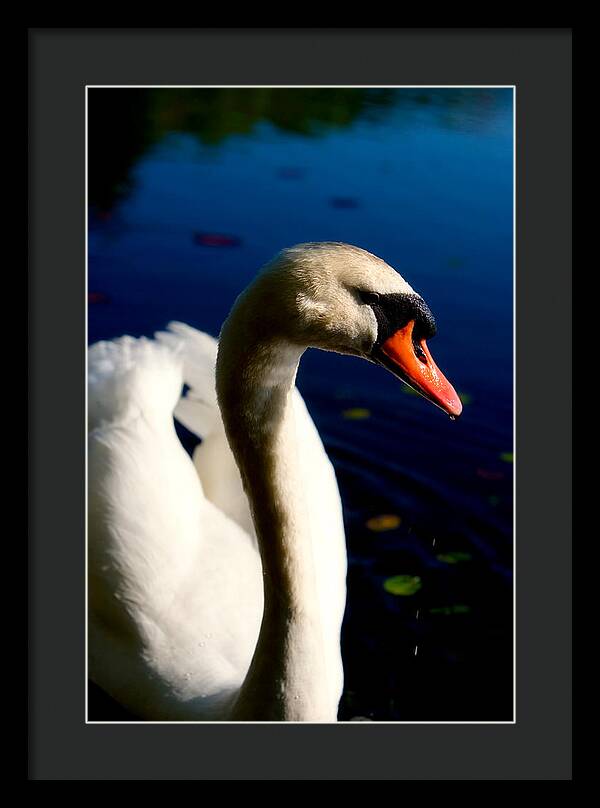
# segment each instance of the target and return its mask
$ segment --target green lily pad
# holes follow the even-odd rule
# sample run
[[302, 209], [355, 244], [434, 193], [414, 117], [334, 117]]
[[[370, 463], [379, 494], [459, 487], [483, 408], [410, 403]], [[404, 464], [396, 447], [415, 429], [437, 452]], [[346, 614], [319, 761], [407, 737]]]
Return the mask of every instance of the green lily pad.
[[437, 560], [449, 564], [455, 564], [460, 562], [467, 561], [471, 560], [471, 554], [467, 552], [461, 551], [454, 551], [436, 555]]
[[467, 405], [471, 403], [472, 401], [472, 396], [469, 394], [465, 392], [459, 392], [458, 395], [463, 405]]
[[429, 609], [430, 614], [442, 614], [447, 616], [455, 614], [464, 614], [470, 612], [470, 607], [466, 605], [450, 605], [452, 606], [434, 607]]
[[514, 458], [512, 452], [505, 452], [500, 454], [500, 459], [508, 463], [513, 463]]
[[422, 585], [420, 576], [402, 575], [398, 575], [387, 578], [383, 584], [385, 591], [396, 596], [411, 596], [421, 589]]
[[342, 416], [347, 419], [352, 420], [360, 420], [365, 419], [370, 417], [370, 409], [359, 407], [347, 409], [342, 412]]

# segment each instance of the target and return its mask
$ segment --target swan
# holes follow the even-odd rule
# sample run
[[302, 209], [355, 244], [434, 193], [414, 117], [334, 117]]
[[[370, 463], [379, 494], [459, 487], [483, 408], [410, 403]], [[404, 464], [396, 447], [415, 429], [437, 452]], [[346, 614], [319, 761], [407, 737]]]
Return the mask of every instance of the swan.
[[[433, 316], [423, 299], [387, 262], [358, 247], [336, 242], [298, 244], [279, 253], [237, 298], [218, 339], [176, 322], [152, 339], [124, 337], [91, 345], [88, 356], [88, 674], [93, 681], [136, 716], [146, 720], [205, 721], [285, 721], [336, 722], [343, 684], [340, 633], [346, 598], [346, 552], [341, 504], [335, 474], [295, 382], [299, 361], [308, 346], [360, 357], [383, 366], [455, 419], [461, 413], [461, 401], [432, 359], [426, 340], [436, 332]], [[173, 416], [203, 439], [191, 460], [175, 434]]]

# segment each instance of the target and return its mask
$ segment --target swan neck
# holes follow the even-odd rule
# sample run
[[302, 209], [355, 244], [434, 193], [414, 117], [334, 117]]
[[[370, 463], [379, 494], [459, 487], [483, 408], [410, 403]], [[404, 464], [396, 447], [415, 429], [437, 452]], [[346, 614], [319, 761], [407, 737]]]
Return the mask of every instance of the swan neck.
[[226, 418], [226, 430], [249, 500], [263, 565], [266, 593], [291, 606], [308, 608], [310, 604], [302, 585], [307, 583], [307, 574], [312, 563], [310, 534], [307, 529], [307, 512], [302, 483], [298, 469], [298, 454], [293, 401], [293, 389], [300, 354], [283, 346], [274, 346], [262, 361], [268, 368], [260, 379], [249, 380], [246, 375], [244, 384], [235, 386], [235, 396]]
[[228, 439], [237, 463], [250, 504], [262, 562], [264, 585], [264, 613], [255, 653], [232, 716], [235, 720], [258, 720], [266, 715], [269, 720], [332, 720], [326, 698], [327, 686], [322, 629], [319, 617], [317, 588], [310, 523], [299, 466], [294, 407], [294, 385], [299, 362], [304, 349], [277, 339], [252, 339], [253, 329], [245, 329], [233, 310], [221, 333], [217, 366], [217, 392]]

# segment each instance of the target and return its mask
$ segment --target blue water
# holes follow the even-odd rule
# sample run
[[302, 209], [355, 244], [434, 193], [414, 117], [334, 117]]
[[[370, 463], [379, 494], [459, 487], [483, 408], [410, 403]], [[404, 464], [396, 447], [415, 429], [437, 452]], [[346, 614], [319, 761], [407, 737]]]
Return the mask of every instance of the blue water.
[[[394, 266], [427, 301], [436, 318], [439, 331], [429, 346], [436, 361], [464, 399], [464, 415], [455, 423], [380, 368], [353, 358], [309, 350], [301, 363], [298, 383], [336, 469], [343, 501], [349, 552], [348, 601], [342, 641], [347, 681], [339, 718], [361, 715], [378, 720], [512, 720], [512, 535], [513, 267], [513, 153], [512, 94], [510, 90], [390, 90], [384, 96], [359, 90], [307, 99], [300, 91], [213, 91], [218, 99], [206, 115], [207, 92], [90, 90], [89, 342], [124, 334], [149, 335], [176, 318], [216, 335], [236, 295], [280, 248], [304, 241], [345, 241], [368, 249]], [[395, 595], [385, 590], [384, 581], [396, 575], [419, 576], [421, 587], [412, 595]], [[373, 530], [372, 517], [392, 515], [387, 530]], [[207, 237], [226, 236], [220, 246], [205, 246]], [[110, 708], [99, 698], [95, 710], [108, 716]], [[361, 104], [348, 96], [359, 92]]]

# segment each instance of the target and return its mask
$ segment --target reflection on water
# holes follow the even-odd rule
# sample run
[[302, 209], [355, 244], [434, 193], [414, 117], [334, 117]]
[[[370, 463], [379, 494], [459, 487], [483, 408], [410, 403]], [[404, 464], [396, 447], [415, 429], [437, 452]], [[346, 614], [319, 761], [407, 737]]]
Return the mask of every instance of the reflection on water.
[[[285, 90], [273, 88], [245, 89], [124, 89], [94, 89], [90, 94], [92, 101], [89, 106], [89, 159], [88, 196], [91, 204], [104, 211], [129, 189], [129, 172], [135, 162], [146, 150], [172, 132], [188, 133], [207, 146], [216, 146], [234, 135], [252, 136], [260, 123], [268, 123], [281, 131], [309, 136], [319, 136], [329, 129], [346, 127], [359, 120], [379, 122], [391, 111], [402, 112], [409, 121], [421, 107], [432, 113], [440, 126], [463, 128], [491, 125], [496, 111], [496, 95], [488, 90], [477, 91], [422, 89], [409, 90], [385, 89], [307, 89]], [[302, 169], [285, 167], [280, 170], [280, 177], [299, 178]]]
[[[334, 464], [342, 493], [349, 549], [348, 604], [342, 639], [347, 680], [339, 717], [367, 716], [379, 720], [511, 720], [512, 704], [512, 99], [510, 90], [456, 90], [418, 89], [89, 90], [89, 342], [122, 334], [151, 334], [171, 319], [181, 319], [216, 335], [235, 297], [267, 259], [284, 246], [308, 240], [338, 240], [357, 244], [387, 259], [425, 296], [438, 321], [438, 335], [430, 346], [438, 363], [460, 392], [465, 413], [455, 424], [380, 368], [346, 357], [309, 350], [302, 362], [298, 382]], [[94, 690], [89, 717], [108, 717], [112, 708]]]

